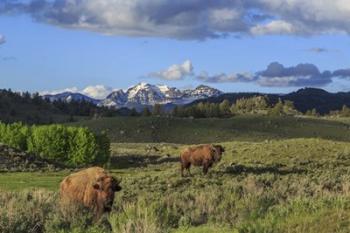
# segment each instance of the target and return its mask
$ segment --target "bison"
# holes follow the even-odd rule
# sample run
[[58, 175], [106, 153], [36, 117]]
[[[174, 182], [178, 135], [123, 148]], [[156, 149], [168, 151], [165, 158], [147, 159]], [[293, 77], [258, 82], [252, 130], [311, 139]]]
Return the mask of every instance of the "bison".
[[187, 148], [183, 150], [180, 156], [181, 168], [181, 175], [184, 176], [183, 172], [185, 168], [191, 176], [190, 169], [191, 165], [198, 166], [203, 166], [203, 174], [207, 174], [209, 167], [210, 167], [216, 162], [220, 161], [222, 153], [226, 150], [220, 145], [211, 145], [207, 144], [205, 145], [201, 145]]
[[92, 167], [72, 174], [64, 178], [64, 179], [60, 184], [60, 197], [62, 206], [73, 204], [80, 204], [85, 207], [89, 208], [93, 213], [94, 219], [97, 220], [106, 212], [110, 212], [114, 201], [115, 192], [122, 190], [119, 185], [120, 181], [117, 180], [106, 172], [103, 168], [97, 167]]

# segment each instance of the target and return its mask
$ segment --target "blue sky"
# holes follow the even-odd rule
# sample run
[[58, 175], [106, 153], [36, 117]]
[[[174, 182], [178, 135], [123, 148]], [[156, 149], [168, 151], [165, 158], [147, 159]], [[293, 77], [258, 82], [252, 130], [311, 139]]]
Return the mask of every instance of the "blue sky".
[[[350, 21], [343, 21], [339, 24], [342, 18], [329, 19], [330, 12], [337, 15], [344, 13], [340, 8], [326, 10], [326, 6], [312, 0], [309, 11], [314, 7], [318, 13], [325, 7], [324, 20], [319, 20], [322, 15], [315, 15], [315, 20], [300, 20], [300, 14], [310, 12], [299, 12], [302, 1], [294, 0], [296, 11], [283, 13], [274, 9], [274, 5], [268, 1], [256, 0], [257, 4], [268, 4], [258, 11], [260, 16], [269, 13], [269, 18], [248, 27], [237, 22], [246, 17], [248, 13], [236, 17], [236, 5], [231, 5], [222, 0], [218, 1], [218, 5], [209, 4], [205, 12], [213, 11], [207, 23], [198, 27], [198, 22], [180, 29], [176, 23], [169, 23], [168, 15], [174, 15], [174, 11], [167, 12], [167, 1], [163, 1], [162, 8], [167, 15], [157, 15], [156, 21], [134, 24], [134, 8], [128, 6], [128, 11], [121, 13], [117, 1], [98, 0], [115, 10], [107, 10], [98, 5], [88, 5], [91, 0], [77, 1], [72, 5], [67, 4], [68, 0], [55, 0], [56, 5], [52, 5], [44, 0], [38, 1], [47, 4], [46, 8], [32, 7], [23, 11], [23, 7], [33, 3], [29, 0], [25, 2], [19, 1], [21, 8], [7, 0], [0, 4], [0, 88], [10, 88], [14, 90], [42, 91], [62, 90], [68, 88], [75, 90], [82, 90], [88, 86], [104, 85], [107, 91], [116, 88], [126, 88], [139, 82], [146, 82], [186, 88], [204, 84], [229, 92], [246, 91], [275, 92], [282, 93], [293, 91], [305, 86], [319, 87], [332, 91], [350, 91], [350, 43], [348, 31]], [[176, 19], [190, 8], [210, 1], [191, 1], [193, 5], [177, 5]], [[157, 9], [156, 1], [147, 0], [149, 9], [143, 12], [145, 18], [155, 17], [151, 6]], [[93, 21], [85, 19], [94, 13], [95, 8], [103, 15], [105, 9], [106, 17]], [[202, 6], [190, 14], [196, 14], [203, 10]], [[74, 8], [69, 15], [61, 13]], [[162, 23], [163, 18], [167, 18], [167, 24]], [[138, 0], [133, 0], [133, 6], [137, 4]], [[273, 0], [272, 2], [283, 2], [283, 0]], [[334, 5], [342, 1], [334, 0]], [[75, 20], [79, 14], [79, 24]], [[297, 64], [308, 64], [301, 67]], [[213, 14], [216, 18], [212, 23]], [[275, 65], [268, 67], [274, 61]], [[80, 6], [81, 2], [87, 5]]]

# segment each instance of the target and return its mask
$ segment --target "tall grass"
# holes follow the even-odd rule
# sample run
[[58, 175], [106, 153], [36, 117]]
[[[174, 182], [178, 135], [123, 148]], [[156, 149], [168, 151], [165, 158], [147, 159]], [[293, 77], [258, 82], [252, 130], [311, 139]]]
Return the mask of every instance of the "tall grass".
[[116, 201], [114, 209], [110, 215], [105, 217], [95, 224], [92, 220], [92, 215], [85, 209], [78, 206], [73, 206], [63, 210], [57, 205], [56, 193], [43, 191], [1, 192], [0, 197], [0, 232], [5, 233], [39, 233], [43, 232], [76, 233], [103, 233], [107, 232], [120, 233], [159, 233], [177, 231], [191, 232], [198, 226], [210, 226], [218, 232], [222, 229], [231, 229], [231, 232], [249, 233], [256, 232], [291, 232], [295, 233], [308, 232], [350, 232], [350, 198], [346, 195], [339, 195], [335, 193], [331, 196], [325, 197], [299, 197], [288, 199], [279, 198], [271, 192], [265, 192], [261, 195], [255, 194], [239, 194], [239, 190], [230, 190], [224, 191], [220, 189], [194, 193], [187, 192], [183, 195], [177, 194], [168, 196], [151, 198], [150, 196], [142, 196], [132, 200], [120, 202], [123, 198]]

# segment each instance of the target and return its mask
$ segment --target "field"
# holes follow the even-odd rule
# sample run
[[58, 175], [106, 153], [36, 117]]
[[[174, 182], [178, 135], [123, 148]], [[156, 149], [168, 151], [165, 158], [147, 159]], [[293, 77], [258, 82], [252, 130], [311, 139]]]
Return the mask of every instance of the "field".
[[320, 138], [341, 141], [350, 141], [350, 121], [347, 119], [341, 119], [334, 120], [326, 118], [284, 117], [258, 116], [256, 115], [247, 115], [224, 119], [213, 118], [201, 119], [168, 118], [164, 117], [126, 117], [104, 118], [95, 120], [79, 121], [72, 125], [86, 126], [98, 132], [105, 131], [113, 142], [163, 142], [185, 144], [206, 143], [232, 141], [250, 141], [254, 142], [275, 139], [304, 138]]
[[[350, 232], [350, 126], [348, 120], [337, 121], [322, 119], [286, 118], [273, 118], [252, 116], [229, 119], [199, 119], [143, 118], [110, 118], [74, 123], [87, 126], [97, 131], [105, 130], [112, 140], [112, 158], [108, 167], [116, 177], [121, 177], [123, 190], [117, 194], [113, 211], [108, 218], [114, 232], [156, 233], [157, 232], [188, 233], [205, 232], [284, 232], [288, 233], [311, 232], [325, 233], [332, 232]], [[57, 191], [60, 180], [72, 171], [65, 170], [57, 172], [5, 173], [0, 174], [0, 232], [37, 232], [45, 228], [46, 232], [105, 232], [102, 226], [90, 226], [87, 222], [88, 217], [70, 218], [57, 211]], [[212, 168], [205, 177], [199, 168], [192, 168], [192, 176], [181, 178], [178, 157], [181, 149], [189, 144], [205, 143], [218, 142], [226, 147], [226, 151], [222, 160]]]

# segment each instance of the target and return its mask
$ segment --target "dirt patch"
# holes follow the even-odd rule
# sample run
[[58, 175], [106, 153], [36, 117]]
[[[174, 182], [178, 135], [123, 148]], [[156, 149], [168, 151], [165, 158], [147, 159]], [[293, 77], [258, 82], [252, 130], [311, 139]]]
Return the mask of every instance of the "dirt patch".
[[27, 153], [7, 146], [0, 143], [0, 172], [7, 172], [30, 171], [56, 171], [60, 170], [64, 168], [62, 165], [46, 160], [32, 154]]

